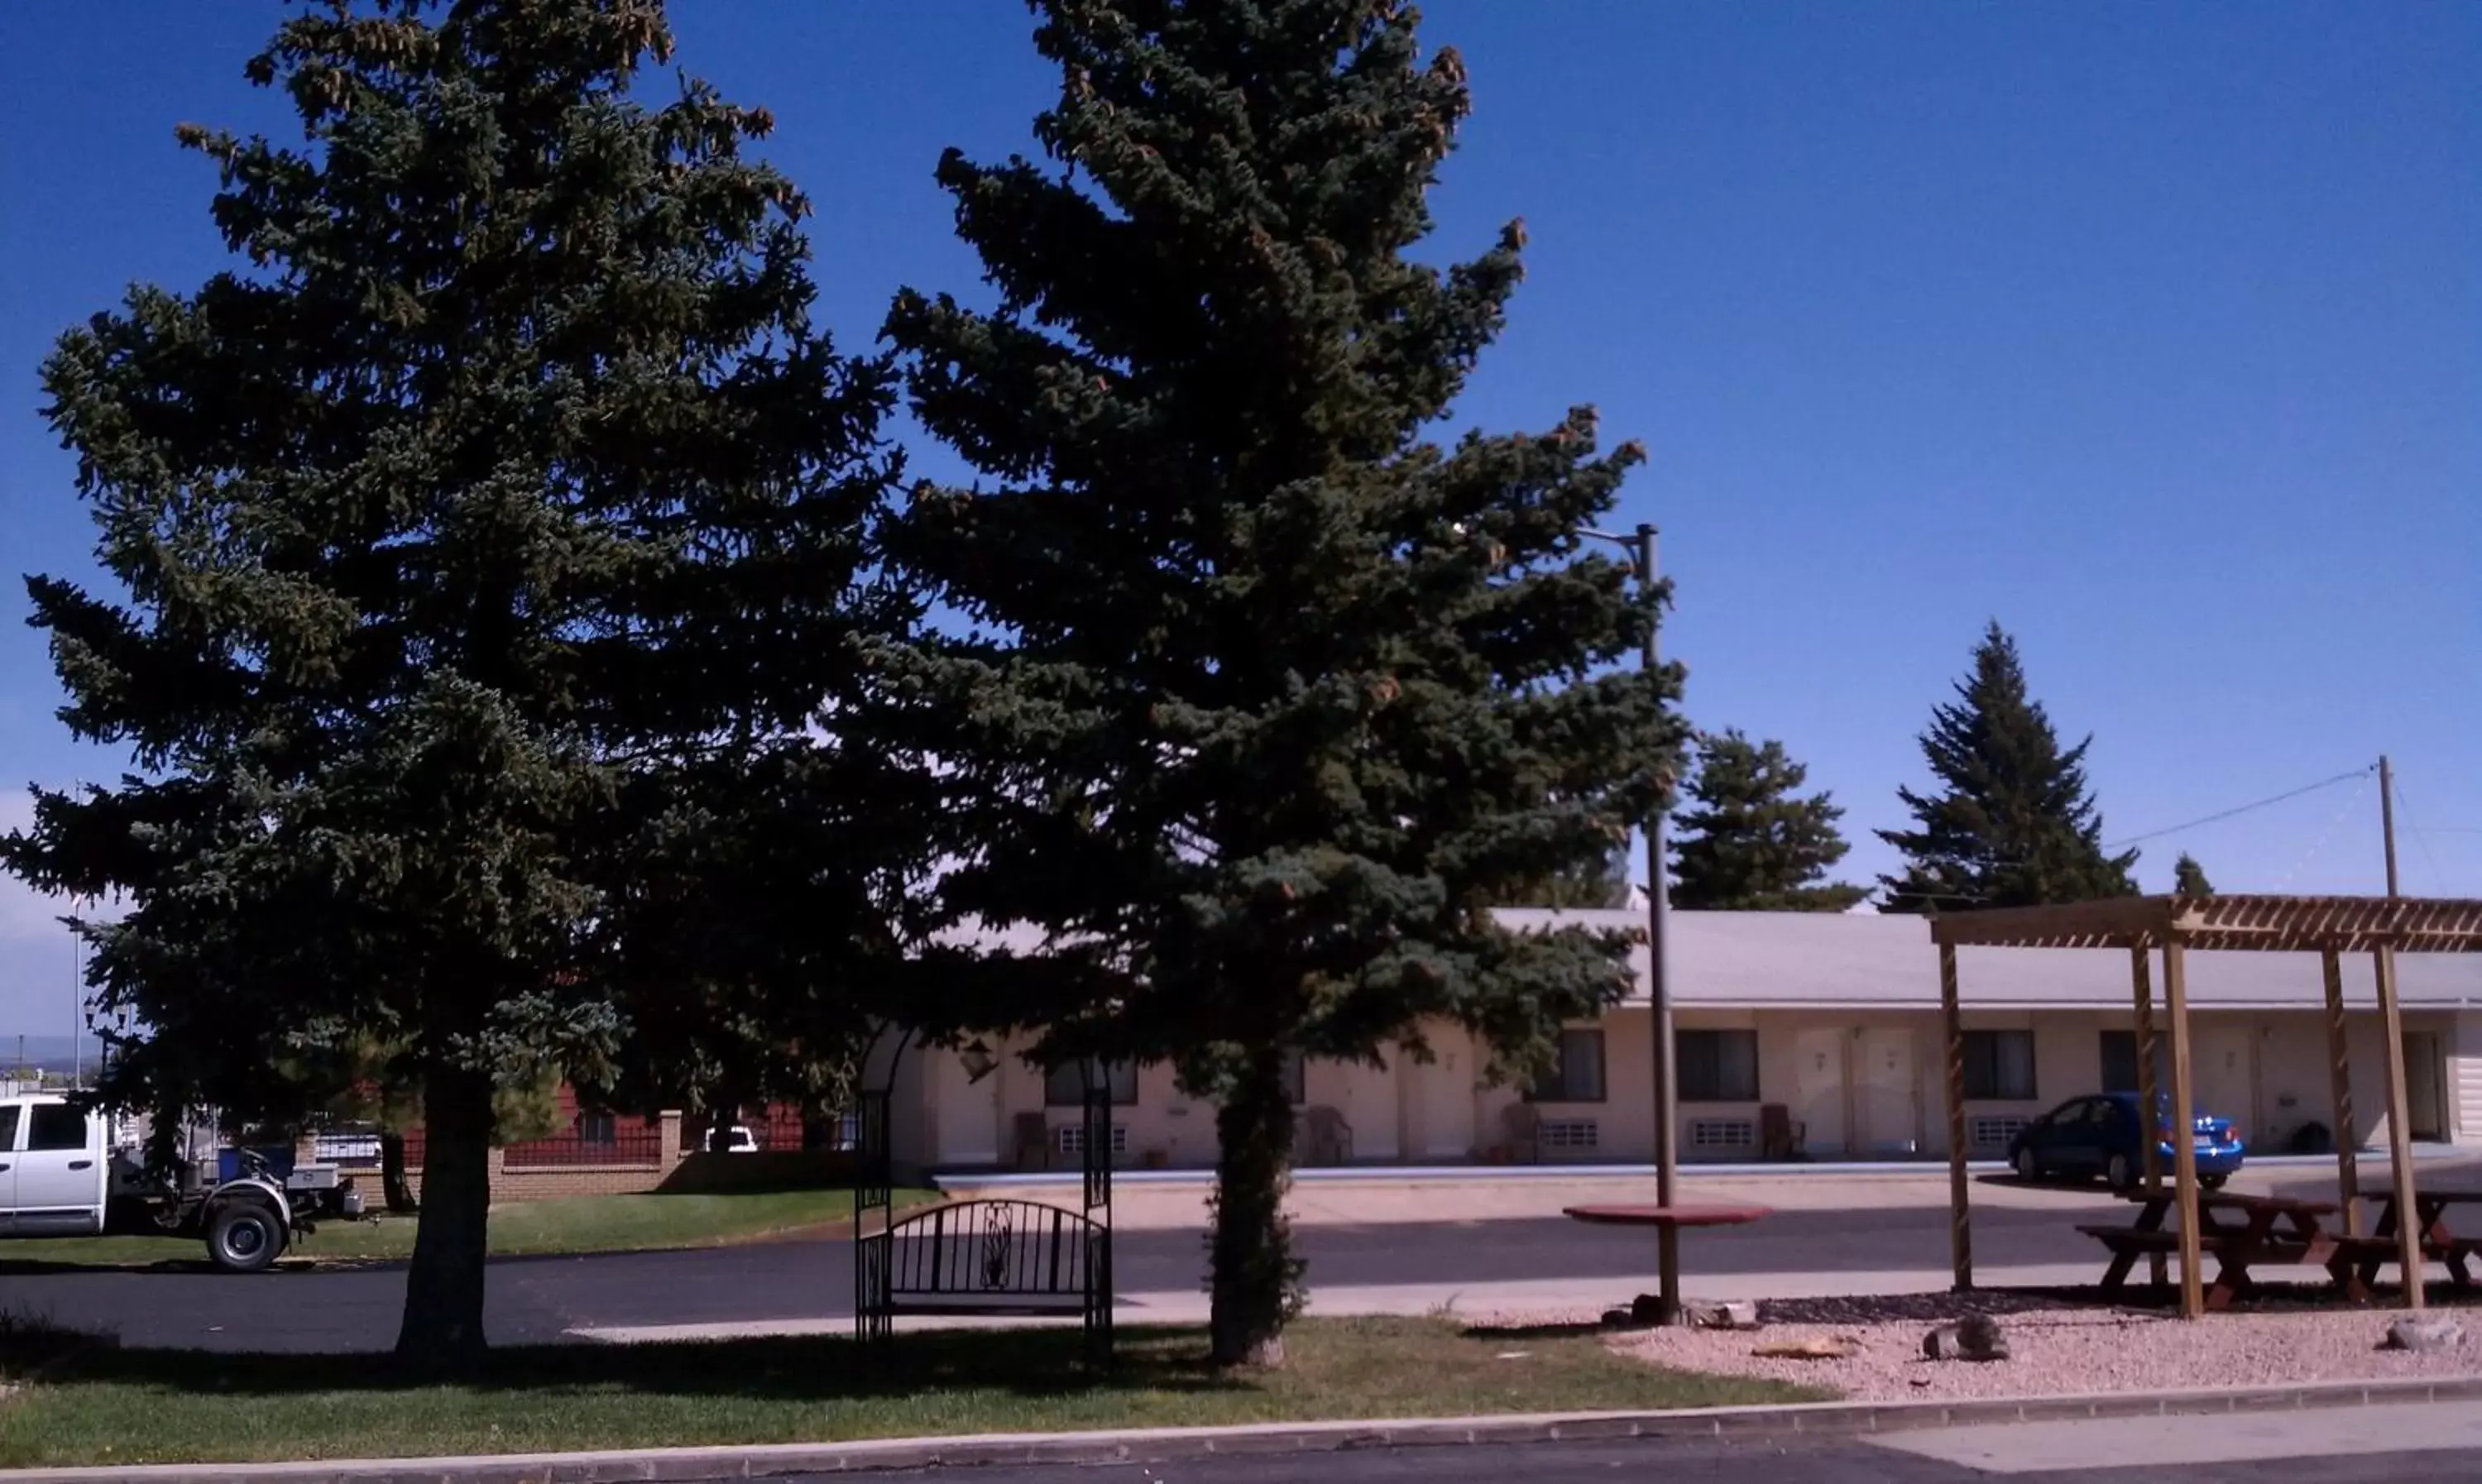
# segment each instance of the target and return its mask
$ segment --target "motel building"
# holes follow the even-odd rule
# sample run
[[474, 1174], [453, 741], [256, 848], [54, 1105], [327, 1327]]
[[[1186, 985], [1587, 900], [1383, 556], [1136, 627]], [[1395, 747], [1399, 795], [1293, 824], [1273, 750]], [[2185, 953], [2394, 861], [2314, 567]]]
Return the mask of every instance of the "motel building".
[[[1938, 956], [1924, 919], [1906, 915], [1676, 912], [1667, 918], [1678, 1084], [1677, 1155], [1685, 1162], [1945, 1159]], [[1647, 950], [1639, 946], [1632, 994], [1598, 1019], [1564, 1030], [1557, 1069], [1531, 1089], [1490, 1082], [1488, 1054], [1453, 1025], [1429, 1029], [1430, 1061], [1392, 1051], [1382, 1068], [1311, 1059], [1294, 1069], [1302, 1166], [1650, 1162], [1652, 1156], [1651, 1046]], [[2073, 1097], [2138, 1087], [2131, 971], [2125, 953], [1961, 948], [1968, 1153], [1997, 1159], [2025, 1122]], [[2197, 1110], [2232, 1119], [2256, 1153], [2330, 1150], [2335, 1136], [2323, 980], [2317, 955], [2197, 951], [2187, 963]], [[1080, 1079], [1073, 1068], [1049, 1075], [1021, 1057], [1027, 1041], [915, 1050], [900, 1062], [890, 1108], [894, 1153], [902, 1164], [946, 1171], [1073, 1168], [1080, 1154]], [[2397, 959], [2412, 1140], [2482, 1146], [2482, 956], [2406, 954]], [[1182, 1094], [1168, 1064], [1110, 1067], [1114, 1162], [1133, 1169], [1211, 1167], [1215, 1152], [1213, 1106]], [[2386, 1142], [2384, 1057], [2370, 955], [2343, 960], [2357, 1144]], [[1508, 910], [1502, 919], [1520, 930], [1568, 923], [1642, 930], [1642, 913]], [[2158, 1055], [2168, 1048], [2156, 982]]]

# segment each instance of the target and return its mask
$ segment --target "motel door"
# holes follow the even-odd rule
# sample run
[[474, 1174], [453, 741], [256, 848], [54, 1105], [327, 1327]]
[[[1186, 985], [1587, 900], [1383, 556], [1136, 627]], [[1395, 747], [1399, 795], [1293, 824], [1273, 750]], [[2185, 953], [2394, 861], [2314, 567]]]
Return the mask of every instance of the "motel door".
[[1906, 1028], [1871, 1027], [1861, 1032], [1856, 1047], [1857, 1084], [1856, 1102], [1860, 1125], [1854, 1144], [1859, 1153], [1877, 1157], [1902, 1157], [1918, 1152], [1920, 1133], [1919, 1102], [1917, 1098], [1914, 1032]]
[[947, 1166], [989, 1166], [1001, 1164], [1000, 1106], [999, 1098], [1001, 1078], [996, 1068], [975, 1081], [957, 1053], [926, 1050], [936, 1086], [936, 1162]]
[[1843, 1027], [1821, 1027], [1798, 1031], [1794, 1042], [1795, 1073], [1791, 1117], [1804, 1125], [1804, 1149], [1812, 1155], [1840, 1155], [1847, 1152], [1844, 1055], [1849, 1034]]
[[2435, 1033], [2407, 1031], [2403, 1036], [2407, 1098], [2409, 1108], [2409, 1137], [2416, 1140], [2444, 1142], [2448, 1137], [2442, 1094], [2442, 1061], [2440, 1039]]

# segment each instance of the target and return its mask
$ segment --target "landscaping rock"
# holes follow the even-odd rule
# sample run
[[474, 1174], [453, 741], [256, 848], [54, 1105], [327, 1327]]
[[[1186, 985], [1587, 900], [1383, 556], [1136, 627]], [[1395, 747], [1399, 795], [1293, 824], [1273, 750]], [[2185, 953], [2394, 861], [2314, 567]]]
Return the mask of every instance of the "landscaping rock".
[[2391, 1322], [2382, 1348], [2416, 1352], [2430, 1352], [2453, 1349], [2463, 1342], [2464, 1331], [2454, 1320], [2447, 1316], [2404, 1316]]
[[1632, 1301], [1631, 1312], [1634, 1322], [1643, 1325], [1656, 1325], [1662, 1322], [1662, 1304], [1659, 1294], [1640, 1294]]
[[1600, 1322], [1606, 1327], [1615, 1328], [1632, 1328], [1641, 1327], [1632, 1310], [1625, 1308], [1616, 1308], [1603, 1312]]
[[1862, 1346], [1858, 1340], [1847, 1337], [1821, 1337], [1812, 1338], [1775, 1342], [1756, 1346], [1751, 1352], [1754, 1357], [1764, 1358], [1806, 1360], [1841, 1360], [1861, 1354]]
[[1958, 1360], [1975, 1362], [2003, 1361], [2010, 1357], [2008, 1342], [1996, 1322], [1986, 1314], [1968, 1313], [1955, 1323], [1935, 1328], [1924, 1337], [1921, 1349], [1925, 1358], [1936, 1361]]
[[1754, 1301], [1736, 1301], [1690, 1307], [1688, 1312], [1691, 1322], [1699, 1328], [1742, 1330], [1756, 1329], [1759, 1325], [1757, 1307]]
[[2009, 1344], [1996, 1320], [1988, 1314], [1976, 1312], [1964, 1314], [1955, 1327], [1965, 1359], [1980, 1361], [2005, 1360], [2009, 1358]]

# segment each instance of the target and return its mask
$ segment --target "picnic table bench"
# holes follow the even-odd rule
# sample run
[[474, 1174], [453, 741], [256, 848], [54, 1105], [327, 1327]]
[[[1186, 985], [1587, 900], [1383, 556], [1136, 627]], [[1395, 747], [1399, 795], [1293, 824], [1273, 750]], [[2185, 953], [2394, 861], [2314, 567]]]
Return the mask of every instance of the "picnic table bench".
[[[2324, 1226], [2325, 1219], [2341, 1213], [2337, 1204], [2226, 1192], [2198, 1192], [2199, 1251], [2217, 1259], [2218, 1271], [2205, 1296], [2208, 1310], [2221, 1311], [2254, 1286], [2251, 1268], [2263, 1265], [2314, 1265], [2324, 1267], [2339, 1282], [2337, 1237]], [[2175, 1192], [2168, 1190], [2136, 1192], [2125, 1197], [2141, 1207], [2131, 1225], [2082, 1225], [2076, 1230], [2099, 1240], [2113, 1256], [2100, 1285], [2106, 1295], [2121, 1292], [2139, 1257], [2178, 1254], [2181, 1234], [2164, 1224], [2178, 1204]]]
[[[2400, 1263], [2401, 1210], [2392, 1185], [2365, 1185], [2361, 1195], [2378, 1206], [2378, 1218], [2371, 1235], [2338, 1237], [2337, 1280], [2357, 1297], [2364, 1295], [2382, 1267]], [[2482, 1236], [2458, 1236], [2445, 1218], [2451, 1206], [2482, 1203], [2482, 1190], [2417, 1189], [2415, 1196], [2416, 1215], [2423, 1258], [2445, 1264], [2454, 1286], [2464, 1290], [2475, 1286], [2469, 1259], [2482, 1250]]]

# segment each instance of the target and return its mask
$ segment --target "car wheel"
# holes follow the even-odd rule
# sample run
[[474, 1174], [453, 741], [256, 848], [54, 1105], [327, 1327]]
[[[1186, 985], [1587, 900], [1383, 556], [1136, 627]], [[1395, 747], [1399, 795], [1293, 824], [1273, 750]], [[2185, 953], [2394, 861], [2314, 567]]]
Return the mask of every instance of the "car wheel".
[[2028, 1184], [2040, 1182], [2042, 1171], [2034, 1150], [2029, 1146], [2020, 1148], [2014, 1162], [2016, 1172], [2020, 1180]]
[[286, 1245], [286, 1224], [268, 1204], [254, 1199], [244, 1199], [223, 1206], [211, 1215], [205, 1239], [214, 1265], [226, 1271], [246, 1273], [263, 1270], [275, 1261]]
[[2135, 1173], [2128, 1156], [2115, 1153], [2109, 1159], [2105, 1173], [2107, 1183], [2115, 1190], [2125, 1191], [2133, 1188], [2135, 1181]]
[[2218, 1190], [2224, 1186], [2228, 1178], [2225, 1174], [2205, 1174], [2198, 1177], [2198, 1183], [2204, 1189], [2210, 1191]]

